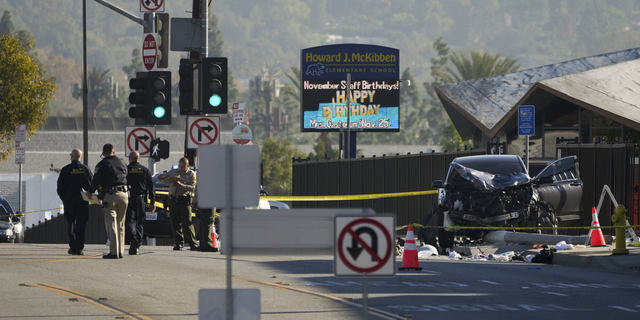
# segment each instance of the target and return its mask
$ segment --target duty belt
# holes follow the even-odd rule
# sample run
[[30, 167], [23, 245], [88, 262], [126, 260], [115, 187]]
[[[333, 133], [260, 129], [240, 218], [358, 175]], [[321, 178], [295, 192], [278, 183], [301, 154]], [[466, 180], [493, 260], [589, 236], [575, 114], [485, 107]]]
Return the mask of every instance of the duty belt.
[[117, 192], [127, 192], [128, 190], [127, 186], [117, 186], [109, 189], [108, 192], [112, 193]]

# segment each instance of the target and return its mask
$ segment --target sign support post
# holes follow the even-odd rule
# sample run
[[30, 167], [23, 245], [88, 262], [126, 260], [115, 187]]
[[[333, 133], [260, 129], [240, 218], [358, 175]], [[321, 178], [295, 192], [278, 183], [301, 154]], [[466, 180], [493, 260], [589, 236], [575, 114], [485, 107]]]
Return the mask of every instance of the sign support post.
[[18, 211], [23, 213], [22, 188], [22, 166], [25, 162], [26, 156], [25, 146], [26, 142], [26, 124], [20, 124], [16, 126], [15, 137], [15, 151], [16, 163], [19, 164], [19, 183], [18, 188], [19, 200]]
[[518, 109], [518, 135], [526, 135], [525, 147], [526, 163], [527, 171], [529, 171], [529, 136], [535, 134], [535, 109], [533, 105], [521, 105]]

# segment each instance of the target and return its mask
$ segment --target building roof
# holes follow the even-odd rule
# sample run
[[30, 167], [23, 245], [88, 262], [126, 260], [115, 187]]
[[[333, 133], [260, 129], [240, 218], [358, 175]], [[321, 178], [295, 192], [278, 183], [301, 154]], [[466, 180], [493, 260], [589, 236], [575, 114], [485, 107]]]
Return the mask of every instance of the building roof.
[[472, 139], [476, 127], [492, 139], [505, 127], [517, 125], [514, 119], [518, 105], [536, 105], [536, 112], [557, 98], [564, 99], [640, 131], [640, 116], [637, 112], [630, 117], [631, 110], [638, 110], [640, 86], [638, 74], [640, 48], [626, 50], [582, 58], [496, 76], [465, 81], [436, 87], [436, 92], [456, 128], [464, 140]]

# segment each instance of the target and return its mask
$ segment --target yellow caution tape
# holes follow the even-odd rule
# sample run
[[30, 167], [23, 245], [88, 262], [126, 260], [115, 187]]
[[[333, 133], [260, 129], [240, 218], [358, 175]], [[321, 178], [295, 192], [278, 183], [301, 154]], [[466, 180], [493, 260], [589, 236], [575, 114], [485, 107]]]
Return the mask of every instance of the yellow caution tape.
[[11, 216], [20, 216], [33, 213], [48, 211], [58, 210], [61, 208], [59, 207], [55, 208], [47, 209], [44, 209], [36, 211], [26, 212], [22, 212], [8, 215]]
[[[564, 227], [492, 227], [470, 226], [455, 226], [451, 227], [437, 226], [424, 226], [420, 224], [415, 223], [409, 224], [414, 228], [426, 228], [424, 229], [433, 228], [440, 228], [468, 230], [505, 230], [509, 231], [522, 230], [558, 230], [581, 229], [598, 229], [591, 226]], [[395, 230], [401, 230], [406, 228], [410, 225], [404, 225], [402, 226], [397, 226]], [[640, 225], [631, 225], [629, 226], [623, 226], [623, 228], [640, 228]], [[601, 224], [600, 228], [606, 229], [619, 228], [614, 226], [602, 226]]]
[[315, 196], [261, 196], [260, 199], [263, 200], [286, 201], [328, 201], [351, 200], [360, 200], [377, 199], [397, 197], [416, 196], [427, 195], [432, 194], [436, 194], [439, 192], [436, 190], [430, 190], [426, 191], [406, 192], [394, 193], [372, 194], [350, 195], [337, 195]]

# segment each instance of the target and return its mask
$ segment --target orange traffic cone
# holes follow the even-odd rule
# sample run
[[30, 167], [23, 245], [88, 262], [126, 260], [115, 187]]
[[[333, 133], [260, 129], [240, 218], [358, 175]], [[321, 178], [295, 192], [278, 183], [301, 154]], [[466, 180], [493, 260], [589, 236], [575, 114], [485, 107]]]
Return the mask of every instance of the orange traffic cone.
[[591, 236], [591, 247], [607, 246], [601, 229], [599, 223], [597, 215], [596, 208], [592, 206], [592, 228], [596, 229], [592, 229]]
[[214, 252], [217, 252], [219, 249], [217, 237], [217, 234], [215, 230], [215, 224], [211, 227], [212, 245], [214, 249]]
[[409, 225], [404, 246], [402, 261], [402, 265], [398, 270], [415, 270], [419, 271], [423, 269], [419, 265], [417, 246], [416, 246], [413, 229], [411, 225]]

